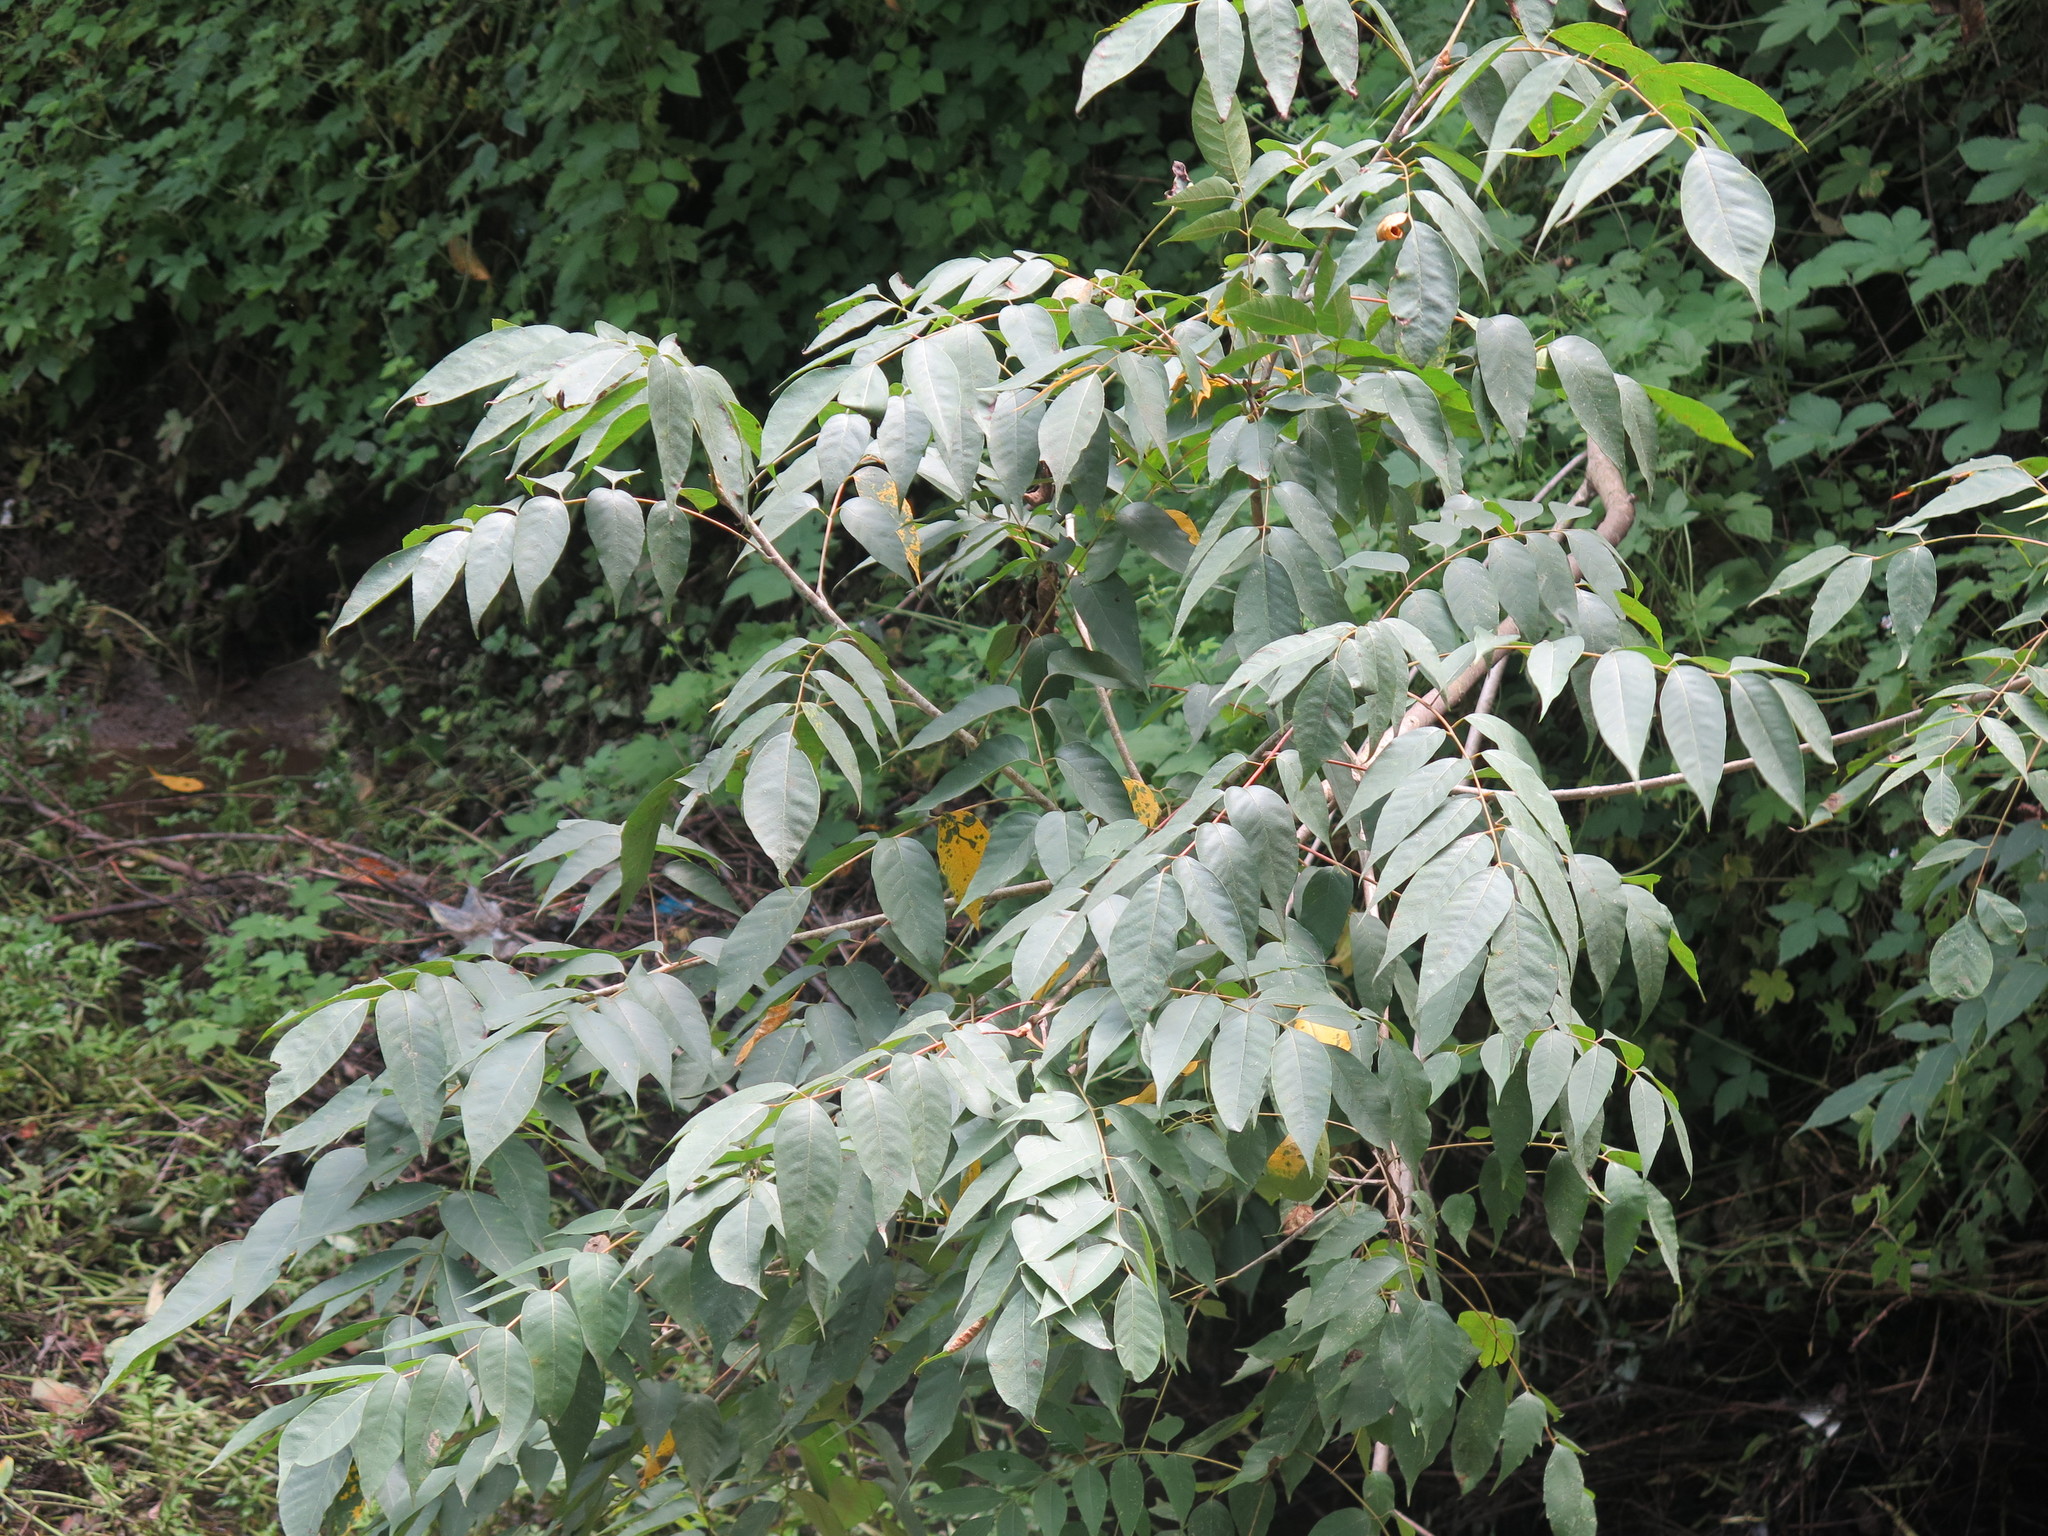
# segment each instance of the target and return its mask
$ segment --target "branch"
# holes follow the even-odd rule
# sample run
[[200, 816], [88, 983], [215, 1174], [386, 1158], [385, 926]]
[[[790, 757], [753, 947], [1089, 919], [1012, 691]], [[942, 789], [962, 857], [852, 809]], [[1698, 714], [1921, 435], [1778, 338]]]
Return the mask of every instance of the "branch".
[[[1628, 491], [1621, 470], [1590, 440], [1584, 455], [1588, 479], [1605, 513], [1595, 532], [1612, 546], [1617, 546], [1633, 526], [1637, 504]], [[1393, 734], [1400, 735], [1425, 726], [1454, 712], [1471, 692], [1482, 684], [1494, 664], [1491, 654], [1474, 662], [1444, 686], [1420, 697], [1403, 715]], [[1505, 637], [1517, 637], [1520, 631], [1512, 619], [1504, 620], [1495, 633]]]
[[[1551, 792], [1558, 801], [1606, 798], [1681, 785], [1687, 781], [1682, 773], [1673, 773], [1638, 780], [1600, 785], [1562, 788]], [[1921, 712], [1916, 710], [1834, 734], [1829, 739], [1831, 744], [1842, 744], [1866, 738], [1918, 719]], [[1756, 760], [1750, 757], [1725, 762], [1721, 769], [1723, 777], [1755, 768]], [[1453, 792], [1489, 796], [1495, 791], [1460, 785]], [[1800, 751], [1810, 753], [1815, 750], [1812, 744], [1801, 742]]]

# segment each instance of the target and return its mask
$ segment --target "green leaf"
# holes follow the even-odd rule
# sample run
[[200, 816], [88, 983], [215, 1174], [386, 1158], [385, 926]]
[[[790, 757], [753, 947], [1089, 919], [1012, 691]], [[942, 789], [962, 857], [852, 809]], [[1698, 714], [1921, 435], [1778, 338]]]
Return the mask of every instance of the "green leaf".
[[1220, 1120], [1232, 1133], [1242, 1130], [1256, 1112], [1263, 1096], [1273, 1049], [1280, 1032], [1271, 1020], [1258, 1011], [1233, 1004], [1227, 1008], [1208, 1061], [1208, 1084]]
[[1507, 870], [1494, 864], [1468, 877], [1453, 891], [1430, 922], [1418, 983], [1418, 1000], [1424, 1002], [1453, 983], [1482, 954], [1514, 903], [1513, 881]]
[[1118, 1291], [1114, 1311], [1114, 1337], [1118, 1361], [1133, 1381], [1144, 1382], [1159, 1367], [1164, 1351], [1164, 1322], [1156, 1292], [1134, 1273], [1127, 1276]]
[[1591, 1493], [1586, 1489], [1578, 1456], [1560, 1440], [1554, 1446], [1545, 1467], [1543, 1487], [1545, 1515], [1555, 1536], [1597, 1536], [1598, 1522]]
[[1301, 1029], [1281, 1029], [1272, 1045], [1269, 1074], [1275, 1104], [1287, 1133], [1306, 1157], [1312, 1155], [1325, 1134], [1333, 1075], [1328, 1046]]
[[1664, 77], [1681, 85], [1685, 90], [1758, 117], [1804, 146], [1792, 128], [1781, 106], [1764, 90], [1742, 77], [1708, 64], [1687, 61], [1664, 65], [1661, 71]]
[[403, 1454], [405, 1421], [412, 1388], [411, 1380], [402, 1375], [389, 1375], [372, 1382], [364, 1400], [360, 1423], [350, 1447], [363, 1485], [368, 1488], [381, 1488], [387, 1475], [399, 1462]]
[[1628, 447], [1619, 388], [1604, 353], [1595, 343], [1574, 334], [1554, 339], [1547, 348], [1548, 357], [1564, 391], [1571, 410], [1590, 441], [1618, 467], [1627, 464]]
[[1549, 1421], [1549, 1412], [1542, 1398], [1531, 1392], [1523, 1391], [1508, 1406], [1502, 1423], [1500, 1467], [1496, 1487], [1516, 1470], [1540, 1442]]
[[1630, 1114], [1643, 1176], [1648, 1177], [1662, 1141], [1666, 1124], [1666, 1105], [1655, 1083], [1639, 1072], [1630, 1082], [1629, 1097]]
[[431, 1354], [420, 1360], [413, 1376], [404, 1429], [404, 1458], [408, 1478], [416, 1485], [427, 1469], [435, 1465], [444, 1445], [467, 1422], [471, 1405], [471, 1381], [463, 1366], [450, 1355]]
[[522, 1305], [518, 1334], [526, 1353], [533, 1386], [535, 1414], [544, 1420], [554, 1422], [569, 1404], [585, 1358], [585, 1344], [575, 1308], [568, 1298], [554, 1289], [541, 1289], [528, 1293]]
[[1653, 720], [1657, 691], [1657, 671], [1648, 658], [1636, 651], [1610, 651], [1595, 664], [1590, 681], [1590, 699], [1595, 722], [1603, 740], [1624, 766], [1631, 780], [1640, 778], [1641, 759]]
[[1980, 996], [1990, 984], [1994, 968], [1994, 953], [1978, 924], [1966, 918], [1953, 923], [1935, 942], [1929, 959], [1928, 984], [1936, 996], [1963, 1001]]
[[620, 602], [637, 569], [645, 546], [645, 522], [639, 502], [627, 492], [611, 488], [590, 490], [584, 504], [586, 526], [598, 555], [600, 566], [615, 603]]
[[1860, 600], [1868, 584], [1875, 560], [1868, 556], [1852, 556], [1830, 571], [1817, 594], [1801, 653], [1802, 660], [1811, 647], [1835, 628]]
[[1674, 421], [1702, 439], [1732, 449], [1746, 457], [1753, 457], [1753, 452], [1736, 438], [1719, 412], [1700, 401], [1667, 389], [1641, 384], [1644, 393], [1653, 403]]
[[781, 953], [798, 929], [809, 906], [811, 892], [801, 886], [772, 891], [748, 910], [727, 935], [719, 952], [715, 1015], [725, 1015], [738, 1006], [745, 994], [758, 988], [770, 967], [779, 963]]
[[1406, 361], [1420, 366], [1432, 362], [1443, 347], [1458, 310], [1459, 290], [1458, 270], [1450, 247], [1440, 232], [1423, 223], [1412, 223], [1396, 254], [1394, 270], [1387, 288], [1387, 312], [1395, 324], [1396, 349]]
[[1053, 396], [1039, 425], [1040, 455], [1052, 474], [1057, 489], [1063, 489], [1074, 476], [1100, 428], [1105, 410], [1105, 393], [1101, 374], [1091, 371]]
[[817, 824], [821, 800], [819, 779], [807, 753], [797, 743], [794, 723], [777, 728], [753, 748], [742, 791], [742, 814], [751, 833], [785, 878], [796, 863]]
[[811, 1099], [799, 1099], [784, 1108], [776, 1124], [773, 1145], [777, 1186], [781, 1203], [782, 1226], [792, 1259], [797, 1261], [823, 1242], [841, 1194], [842, 1160], [839, 1132], [829, 1113]]
[[469, 543], [464, 564], [465, 597], [474, 632], [480, 633], [486, 611], [512, 572], [516, 519], [506, 511], [492, 511], [479, 520]]
[[517, 512], [513, 537], [513, 573], [525, 612], [530, 618], [540, 593], [567, 544], [570, 530], [570, 515], [564, 502], [553, 496], [535, 496], [523, 503]]
[[1526, 438], [1537, 373], [1534, 342], [1525, 323], [1515, 316], [1499, 315], [1478, 321], [1475, 328], [1478, 363], [1486, 398], [1512, 438], [1518, 443]]
[[1355, 85], [1360, 59], [1358, 22], [1347, 0], [1305, 0], [1304, 7], [1313, 38], [1326, 67], [1341, 90], [1351, 95], [1357, 95]]
[[1037, 1303], [1020, 1286], [988, 1331], [987, 1362], [994, 1387], [1003, 1400], [1029, 1422], [1035, 1415], [1044, 1382], [1049, 1343], [1046, 1324], [1037, 1317]]
[[399, 550], [380, 559], [356, 585], [333, 625], [336, 632], [349, 626], [408, 582], [425, 554], [425, 546], [414, 546]]
[[505, 1328], [491, 1327], [476, 1334], [470, 1361], [487, 1411], [500, 1419], [499, 1444], [516, 1446], [534, 1415], [535, 1384], [526, 1350], [519, 1338]]
[[1786, 708], [1767, 678], [1757, 673], [1737, 673], [1729, 677], [1732, 713], [1738, 736], [1756, 762], [1758, 774], [1798, 815], [1804, 816], [1804, 768], [1796, 728]]
[[568, 1264], [567, 1290], [585, 1346], [594, 1360], [604, 1363], [621, 1342], [631, 1318], [634, 1304], [632, 1282], [625, 1277], [617, 1261], [607, 1253], [580, 1252], [572, 1256]]
[[1743, 286], [1761, 311], [1760, 281], [1775, 231], [1775, 214], [1768, 191], [1757, 177], [1730, 153], [1702, 142], [1689, 158], [1681, 183], [1680, 209], [1687, 232], [1704, 256]]
[[461, 1112], [464, 1134], [472, 1160], [483, 1162], [525, 1120], [539, 1097], [545, 1064], [546, 1033], [537, 1029], [494, 1043], [477, 1062], [461, 1092]]
[[1727, 718], [1719, 684], [1713, 675], [1698, 667], [1674, 666], [1664, 680], [1659, 708], [1663, 736], [1679, 768], [1701, 802], [1703, 813], [1710, 821], [1712, 807], [1722, 776], [1726, 754]]
[[1245, 17], [1256, 64], [1277, 111], [1283, 119], [1290, 115], [1300, 71], [1302, 49], [1299, 25], [1292, 0], [1244, 0]]
[[1482, 172], [1482, 182], [1489, 180], [1537, 116], [1559, 91], [1566, 77], [1575, 68], [1575, 61], [1566, 56], [1542, 59], [1518, 79], [1495, 117]]
[[1937, 593], [1936, 565], [1932, 552], [1927, 546], [1916, 544], [1886, 557], [1886, 587], [1893, 633], [1903, 644], [1909, 644], [1920, 633], [1932, 611]]
[[381, 1082], [390, 1089], [421, 1150], [430, 1146], [446, 1105], [443, 1087], [449, 1068], [439, 1020], [425, 998], [415, 991], [392, 992], [377, 1001], [376, 1034], [385, 1069]]
[[1197, 1058], [1222, 1019], [1225, 1009], [1222, 1000], [1210, 994], [1185, 994], [1168, 1003], [1145, 1033], [1144, 1060], [1152, 1074], [1158, 1102], [1164, 1102], [1185, 1068]]
[[1020, 701], [1016, 689], [1004, 683], [978, 689], [925, 725], [905, 747], [904, 751], [916, 751], [944, 740], [960, 729], [999, 711], [1019, 707]]
[[1243, 29], [1236, 9], [1228, 0], [1198, 0], [1195, 19], [1196, 38], [1210, 100], [1216, 103], [1215, 114], [1219, 121], [1231, 118], [1234, 94], [1241, 74], [1244, 49]]
[[1093, 47], [1084, 65], [1076, 113], [1105, 88], [1129, 75], [1145, 61], [1178, 23], [1189, 7], [1184, 3], [1168, 3], [1141, 10], [1107, 32]]
[[1186, 920], [1186, 907], [1178, 883], [1164, 871], [1138, 887], [1117, 919], [1105, 946], [1110, 982], [1132, 1018], [1146, 1017], [1166, 996], [1168, 972], [1178, 948], [1178, 936]]
[[1254, 937], [1242, 906], [1230, 893], [1217, 873], [1197, 859], [1183, 858], [1174, 861], [1173, 872], [1180, 886], [1186, 907], [1202, 934], [1218, 947], [1234, 964], [1246, 964], [1252, 958]]
[[931, 852], [914, 837], [887, 838], [877, 843], [871, 856], [871, 872], [882, 908], [900, 942], [918, 964], [935, 974], [944, 960], [947, 945], [944, 889], [940, 870]]
[[888, 1082], [860, 1079], [846, 1083], [840, 1090], [841, 1115], [850, 1144], [876, 1195], [877, 1210], [895, 1208], [915, 1179], [915, 1156], [909, 1116], [901, 1099]]

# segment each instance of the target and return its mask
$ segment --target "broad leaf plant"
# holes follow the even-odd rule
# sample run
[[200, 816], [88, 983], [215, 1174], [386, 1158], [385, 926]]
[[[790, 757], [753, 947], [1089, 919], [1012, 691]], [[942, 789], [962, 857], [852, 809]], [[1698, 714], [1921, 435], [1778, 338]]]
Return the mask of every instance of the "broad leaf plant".
[[[1708, 108], [1789, 124], [1764, 92], [1709, 65], [1661, 62], [1603, 23], [1552, 26], [1547, 0], [1524, 0], [1507, 35], [1414, 52], [1377, 0], [1172, 0], [1109, 30], [1085, 64], [1083, 106], [1191, 22], [1200, 69], [1191, 124], [1207, 166], [1177, 176], [1157, 238], [1208, 244], [1218, 280], [1190, 295], [1033, 253], [956, 260], [843, 298], [761, 418], [668, 338], [505, 325], [461, 348], [405, 393], [420, 408], [494, 391], [468, 450], [504, 462], [520, 494], [416, 533], [361, 581], [339, 623], [405, 590], [421, 623], [459, 589], [477, 626], [538, 596], [581, 521], [609, 587], [678, 589], [702, 523], [786, 581], [811, 627], [763, 654], [722, 700], [707, 753], [619, 825], [573, 820], [518, 860], [589, 914], [671, 882], [731, 916], [718, 935], [615, 954], [564, 943], [420, 962], [284, 1022], [267, 1111], [283, 1117], [369, 1035], [380, 1060], [271, 1139], [311, 1171], [240, 1239], [208, 1251], [109, 1363], [116, 1379], [216, 1312], [231, 1321], [317, 1250], [331, 1259], [275, 1321], [312, 1334], [277, 1370], [303, 1392], [247, 1425], [230, 1451], [274, 1438], [284, 1531], [467, 1532], [507, 1509], [549, 1531], [1150, 1532], [1261, 1536], [1312, 1471], [1354, 1504], [1319, 1531], [1403, 1529], [1400, 1492], [1445, 1453], [1462, 1487], [1541, 1458], [1544, 1506], [1560, 1536], [1597, 1528], [1576, 1445], [1462, 1256], [1536, 1202], [1567, 1261], [1594, 1210], [1609, 1284], [1644, 1239], [1678, 1278], [1673, 1192], [1691, 1167], [1684, 1123], [1626, 1028], [1693, 959], [1648, 876], [1573, 850], [1571, 802], [1680, 786], [1710, 818], [1723, 776], [1748, 770], [1814, 821], [1914, 780], [1942, 834], [1984, 796], [2043, 795], [2037, 642], [1968, 659], [1954, 687], [1908, 715], [1838, 730], [1784, 661], [1671, 654], [1622, 557], [1668, 423], [1740, 452], [1708, 406], [1617, 374], [1594, 342], [1490, 311], [1488, 260], [1517, 226], [1487, 208], [1509, 162], [1556, 161], [1563, 181], [1536, 241], [1648, 170], [1676, 169], [1683, 225], [1705, 260], [1757, 296], [1774, 212]], [[1817, 1115], [1895, 1135], [2048, 979], [2000, 882], [2022, 850], [2004, 833], [1943, 843], [1915, 900], [1968, 906], [1936, 944], [1926, 990], [1959, 1006], [1924, 1064], [1845, 1087]], [[1870, 552], [1829, 546], [1787, 571], [1770, 596], [1821, 577], [1809, 644], [1883, 578], [1895, 637], [1908, 643], [1938, 600], [1929, 528], [1948, 515], [2044, 502], [2037, 463], [1973, 462]], [[933, 700], [894, 663], [874, 613], [1007, 611], [976, 637], [986, 682]], [[1368, 47], [1399, 57], [1404, 86], [1350, 109], [1367, 133], [1287, 135], [1307, 38], [1343, 92]], [[1253, 1309], [1274, 1326], [1241, 1344], [1214, 1423], [1167, 1411], [1195, 1331]], [[732, 809], [782, 882], [754, 901], [734, 895], [697, 831]], [[651, 1166], [615, 1167], [585, 1130], [608, 1099], [676, 1128]], [[630, 1193], [564, 1221], [579, 1165]], [[1575, 785], [1546, 766], [1599, 748], [1622, 777]], [[820, 816], [850, 800], [871, 830], [826, 849]], [[1806, 767], [1842, 758], [1847, 781], [1817, 800]], [[1274, 113], [1253, 129], [1247, 65]]]

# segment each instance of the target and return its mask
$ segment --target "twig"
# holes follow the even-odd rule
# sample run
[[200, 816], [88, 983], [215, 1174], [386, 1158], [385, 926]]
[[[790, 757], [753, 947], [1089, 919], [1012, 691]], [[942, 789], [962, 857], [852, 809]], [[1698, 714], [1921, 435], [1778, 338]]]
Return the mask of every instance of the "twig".
[[[1610, 797], [1683, 784], [1686, 777], [1680, 772], [1627, 782], [1553, 790], [1554, 799], [1562, 800], [1582, 800]], [[1920, 711], [1912, 711], [1832, 735], [1831, 744], [1847, 743], [1881, 733], [1919, 718]], [[1721, 772], [1724, 777], [1757, 766], [1754, 757], [1724, 762]], [[1800, 743], [1800, 751], [1809, 753], [1815, 751], [1811, 743]]]

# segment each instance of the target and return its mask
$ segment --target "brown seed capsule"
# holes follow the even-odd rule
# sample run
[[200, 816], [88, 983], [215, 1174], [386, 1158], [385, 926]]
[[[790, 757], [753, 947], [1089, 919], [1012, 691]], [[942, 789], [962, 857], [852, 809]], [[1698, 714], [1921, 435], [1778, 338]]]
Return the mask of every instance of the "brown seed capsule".
[[975, 1320], [961, 1329], [947, 1341], [940, 1352], [942, 1354], [952, 1354], [970, 1344], [986, 1326], [989, 1319], [985, 1316]]
[[1376, 236], [1379, 241], [1386, 242], [1402, 238], [1409, 228], [1411, 221], [1410, 215], [1405, 211], [1397, 211], [1386, 216], [1379, 221], [1376, 227]]

